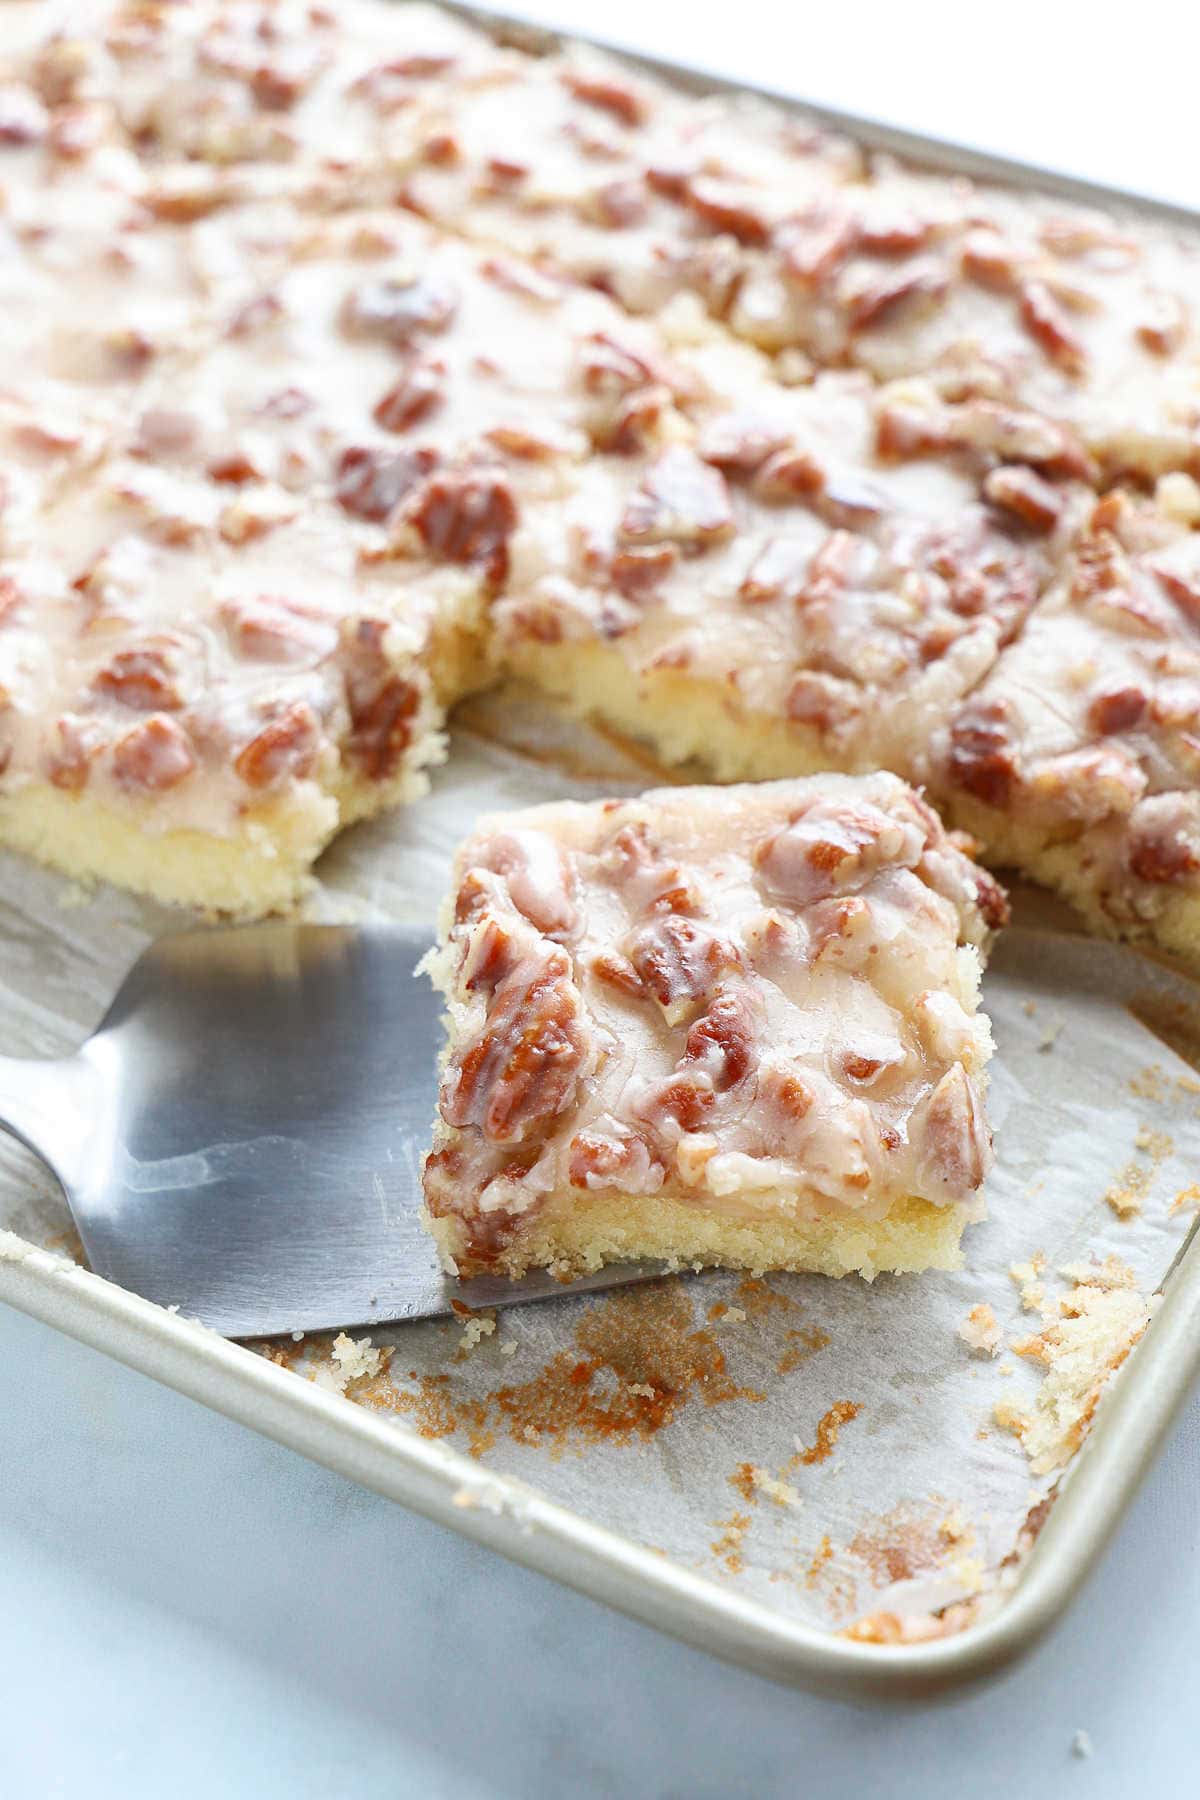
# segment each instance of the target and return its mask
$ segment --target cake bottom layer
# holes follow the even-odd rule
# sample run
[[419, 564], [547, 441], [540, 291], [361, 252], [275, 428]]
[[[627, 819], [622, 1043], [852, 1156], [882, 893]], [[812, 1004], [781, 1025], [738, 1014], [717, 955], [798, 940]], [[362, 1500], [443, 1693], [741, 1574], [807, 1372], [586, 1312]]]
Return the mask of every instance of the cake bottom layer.
[[311, 867], [332, 838], [349, 824], [381, 810], [416, 798], [428, 788], [424, 767], [444, 755], [440, 736], [426, 743], [420, 766], [409, 764], [387, 783], [344, 783], [332, 791], [309, 781], [246, 811], [228, 835], [188, 828], [161, 829], [159, 809], [151, 802], [110, 807], [86, 794], [77, 796], [47, 783], [33, 783], [0, 796], [0, 843], [81, 882], [103, 880], [158, 901], [207, 910], [230, 919], [252, 919], [295, 908], [311, 884]]
[[910, 1197], [895, 1204], [884, 1218], [874, 1220], [845, 1214], [813, 1220], [721, 1215], [670, 1195], [632, 1196], [607, 1191], [601, 1194], [573, 1194], [569, 1206], [558, 1212], [548, 1208], [486, 1265], [461, 1254], [461, 1223], [453, 1217], [428, 1219], [444, 1261], [465, 1278], [488, 1273], [517, 1277], [533, 1269], [548, 1268], [568, 1279], [610, 1264], [644, 1259], [663, 1260], [680, 1267], [725, 1266], [761, 1273], [779, 1269], [838, 1277], [856, 1273], [871, 1281], [877, 1274], [959, 1269], [961, 1263], [960, 1242], [967, 1210]]
[[619, 653], [597, 645], [543, 646], [528, 645], [504, 654], [507, 670], [569, 707], [577, 716], [604, 724], [650, 747], [667, 766], [695, 763], [717, 782], [761, 781], [816, 773], [833, 768], [858, 771], [856, 758], [841, 759], [811, 733], [774, 716], [737, 709], [718, 685], [670, 669], [634, 671]]
[[961, 796], [932, 795], [947, 823], [967, 831], [977, 841], [979, 858], [994, 867], [1011, 869], [1068, 900], [1091, 933], [1109, 939], [1131, 941], [1156, 949], [1196, 973], [1200, 973], [1200, 893], [1193, 884], [1139, 882], [1127, 884], [1118, 904], [1118, 888], [1107, 878], [1112, 872], [1115, 840], [1093, 831], [1052, 842], [1017, 819]]

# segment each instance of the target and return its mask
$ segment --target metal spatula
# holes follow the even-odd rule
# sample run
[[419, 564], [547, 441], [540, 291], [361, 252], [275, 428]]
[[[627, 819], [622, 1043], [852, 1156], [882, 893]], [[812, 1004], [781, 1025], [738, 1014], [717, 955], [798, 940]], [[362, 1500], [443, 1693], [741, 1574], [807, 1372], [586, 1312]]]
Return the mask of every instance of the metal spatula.
[[[427, 981], [412, 976], [430, 938], [400, 927], [273, 925], [172, 935], [153, 945], [133, 967], [100, 1027], [75, 1055], [60, 1061], [0, 1060], [0, 1123], [42, 1157], [61, 1181], [93, 1271], [235, 1338], [436, 1316], [451, 1311], [455, 1298], [474, 1306], [507, 1304], [565, 1292], [551, 1276], [454, 1284], [445, 1280], [419, 1218], [419, 1168], [435, 1107], [441, 1002]], [[581, 1289], [618, 1285], [653, 1272], [642, 1268], [611, 1268], [576, 1285]]]

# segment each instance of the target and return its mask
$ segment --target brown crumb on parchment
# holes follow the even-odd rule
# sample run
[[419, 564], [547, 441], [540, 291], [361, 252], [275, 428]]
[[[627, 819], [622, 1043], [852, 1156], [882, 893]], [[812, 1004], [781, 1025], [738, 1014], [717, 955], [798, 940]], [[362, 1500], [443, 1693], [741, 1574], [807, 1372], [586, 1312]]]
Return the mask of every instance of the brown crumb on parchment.
[[553, 1355], [525, 1382], [506, 1383], [481, 1396], [462, 1394], [449, 1374], [417, 1378], [416, 1392], [382, 1380], [357, 1396], [373, 1406], [411, 1417], [421, 1436], [467, 1435], [471, 1454], [481, 1455], [501, 1431], [518, 1444], [561, 1454], [567, 1445], [624, 1444], [651, 1439], [694, 1401], [708, 1407], [736, 1402], [761, 1403], [765, 1394], [734, 1381], [712, 1330], [696, 1326], [693, 1304], [677, 1282], [668, 1281], [592, 1304], [575, 1323], [571, 1346]]
[[797, 1328], [791, 1328], [785, 1331], [785, 1346], [776, 1365], [776, 1371], [781, 1376], [789, 1374], [812, 1356], [828, 1346], [831, 1341], [830, 1335], [817, 1325]]
[[760, 1494], [784, 1508], [798, 1508], [801, 1503], [801, 1496], [793, 1486], [759, 1465], [747, 1461], [739, 1464], [729, 1479], [730, 1483], [747, 1503], [754, 1504]]
[[720, 1535], [709, 1545], [712, 1553], [730, 1574], [739, 1574], [744, 1570], [745, 1562], [742, 1547], [751, 1522], [749, 1513], [734, 1512], [728, 1520], [719, 1520], [714, 1523]]
[[1170, 1205], [1170, 1212], [1175, 1213], [1186, 1210], [1195, 1210], [1200, 1209], [1200, 1183], [1191, 1183], [1176, 1194]]
[[797, 1302], [787, 1295], [772, 1287], [760, 1278], [747, 1276], [739, 1282], [736, 1291], [738, 1303], [749, 1319], [761, 1319], [779, 1311], [785, 1312], [798, 1310]]
[[842, 1427], [859, 1416], [860, 1408], [858, 1404], [846, 1399], [834, 1403], [818, 1421], [814, 1443], [808, 1449], [798, 1444], [796, 1452], [783, 1467], [782, 1474], [784, 1478], [800, 1467], [816, 1465], [827, 1460], [837, 1445]]

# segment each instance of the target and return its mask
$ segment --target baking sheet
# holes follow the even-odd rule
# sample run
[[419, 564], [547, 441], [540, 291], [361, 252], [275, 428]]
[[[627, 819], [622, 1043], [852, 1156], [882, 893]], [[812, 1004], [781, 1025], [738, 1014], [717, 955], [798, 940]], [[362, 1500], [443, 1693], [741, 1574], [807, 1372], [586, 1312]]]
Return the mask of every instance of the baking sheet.
[[[578, 1514], [796, 1622], [887, 1639], [964, 1627], [997, 1606], [1015, 1574], [1014, 1548], [1031, 1537], [1106, 1372], [1149, 1318], [1153, 1295], [1192, 1225], [1200, 1170], [1200, 1080], [1163, 1035], [1188, 1049], [1193, 988], [1137, 953], [1048, 930], [1036, 921], [1002, 938], [985, 989], [998, 1040], [990, 1103], [1000, 1151], [985, 1223], [970, 1230], [961, 1274], [835, 1282], [806, 1277], [687, 1274], [609, 1297], [563, 1300], [454, 1321], [259, 1348], [303, 1380], [372, 1411], [395, 1431], [456, 1446], [483, 1471], [532, 1485]], [[607, 740], [566, 725], [520, 692], [474, 703], [426, 802], [348, 834], [325, 861], [313, 917], [432, 919], [454, 844], [482, 810], [644, 787], [661, 773]], [[107, 889], [88, 896], [12, 858], [0, 858], [0, 1049], [10, 1054], [61, 1054], [87, 1032], [144, 942], [179, 919]], [[0, 1227], [69, 1255], [77, 1251], [67, 1212], [51, 1181], [19, 1147], [0, 1139]], [[995, 1356], [966, 1342], [959, 1329], [979, 1305], [991, 1306], [1002, 1347]], [[462, 1509], [478, 1502], [478, 1490], [463, 1483]]]

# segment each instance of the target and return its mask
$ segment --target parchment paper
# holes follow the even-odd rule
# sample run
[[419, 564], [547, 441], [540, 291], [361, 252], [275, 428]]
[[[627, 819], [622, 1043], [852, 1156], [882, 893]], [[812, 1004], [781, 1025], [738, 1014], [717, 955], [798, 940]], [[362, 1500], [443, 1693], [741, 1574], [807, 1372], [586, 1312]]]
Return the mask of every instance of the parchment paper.
[[[1200, 1080], [1168, 1043], [1200, 1042], [1191, 985], [1135, 952], [1050, 929], [1026, 908], [1036, 927], [1010, 930], [996, 950], [984, 989], [998, 1043], [989, 1096], [999, 1155], [986, 1222], [968, 1231], [961, 1273], [876, 1280], [688, 1274], [607, 1297], [557, 1300], [488, 1316], [378, 1331], [366, 1339], [260, 1346], [260, 1351], [412, 1430], [449, 1438], [493, 1472], [515, 1474], [587, 1516], [774, 1606], [836, 1631], [859, 1621], [917, 1632], [961, 1625], [998, 1601], [1031, 1510], [1054, 1488], [1103, 1376], [1145, 1324], [1154, 1294], [1194, 1221], [1200, 1174]], [[474, 704], [427, 801], [347, 835], [326, 859], [311, 916], [433, 918], [454, 844], [480, 812], [570, 794], [630, 791], [665, 777], [634, 754], [561, 722], [519, 693]], [[88, 895], [14, 858], [0, 857], [0, 1051], [44, 1056], [70, 1050], [97, 1020], [126, 968], [149, 938], [180, 919], [108, 889]], [[68, 1213], [52, 1182], [29, 1155], [0, 1137], [0, 1227], [78, 1255]], [[1108, 1339], [1075, 1321], [1062, 1347], [1035, 1341], [1080, 1308], [1080, 1294], [1114, 1316]], [[995, 1314], [996, 1355], [960, 1336], [990, 1337], [984, 1304]], [[929, 1615], [960, 1601], [939, 1625]]]

